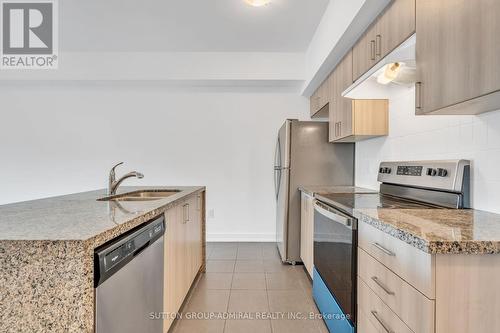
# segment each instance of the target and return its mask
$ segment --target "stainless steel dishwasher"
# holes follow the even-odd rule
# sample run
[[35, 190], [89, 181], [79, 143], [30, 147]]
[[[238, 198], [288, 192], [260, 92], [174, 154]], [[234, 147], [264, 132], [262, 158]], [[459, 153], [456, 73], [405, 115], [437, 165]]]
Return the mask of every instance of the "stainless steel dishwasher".
[[133, 231], [95, 250], [95, 267], [96, 333], [135, 333], [139, 332], [150, 333], [161, 333], [163, 325], [162, 319], [154, 319], [154, 314], [163, 312], [163, 298], [164, 252], [163, 248], [165, 227], [164, 217], [160, 217]]

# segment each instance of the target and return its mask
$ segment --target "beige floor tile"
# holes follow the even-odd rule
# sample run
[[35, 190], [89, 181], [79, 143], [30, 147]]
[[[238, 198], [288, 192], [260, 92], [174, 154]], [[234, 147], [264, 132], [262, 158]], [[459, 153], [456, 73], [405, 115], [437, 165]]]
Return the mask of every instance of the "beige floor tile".
[[247, 313], [264, 312], [269, 311], [269, 307], [267, 293], [265, 290], [231, 290], [229, 301], [229, 312], [249, 312]]
[[278, 259], [274, 259], [268, 260], [264, 257], [264, 266], [265, 272], [271, 273], [282, 272], [287, 272], [300, 271], [302, 268], [302, 266], [294, 266], [289, 264], [283, 263]]
[[226, 312], [228, 303], [230, 292], [229, 290], [213, 290], [201, 288], [198, 288], [193, 291], [193, 293], [186, 306], [186, 311], [182, 312]]
[[205, 273], [200, 276], [197, 286], [197, 288], [216, 289], [231, 289], [231, 285], [232, 281], [233, 273], [216, 273], [208, 272], [210, 273]]
[[171, 333], [223, 333], [224, 329], [225, 321], [223, 320], [205, 320], [187, 319], [183, 319], [178, 321], [173, 329]]
[[237, 258], [239, 260], [262, 260], [263, 258], [263, 252], [261, 247], [244, 247], [242, 248], [238, 247]]
[[207, 260], [206, 268], [206, 272], [225, 273], [231, 273], [234, 271], [235, 265], [235, 261], [233, 260]]
[[236, 272], [244, 273], [242, 272], [252, 273], [250, 272], [256, 273], [261, 272], [259, 273], [264, 273], [264, 267], [263, 260], [237, 260], [236, 263], [235, 268], [235, 272]]
[[237, 248], [235, 247], [225, 247], [221, 248], [215, 247], [211, 252], [209, 258], [209, 260], [229, 260], [236, 259], [237, 253]]
[[304, 320], [271, 320], [272, 330], [273, 333], [321, 333], [315, 320], [310, 320], [306, 319]]
[[266, 286], [265, 273], [234, 273], [231, 289], [239, 290], [265, 290]]
[[277, 272], [271, 273], [266, 273], [266, 277], [267, 289], [272, 290], [305, 290], [305, 277], [303, 276], [304, 272], [294, 270], [294, 271]]
[[224, 333], [271, 333], [271, 322], [268, 320], [227, 320], [225, 326]]
[[271, 312], [280, 312], [301, 313], [305, 316], [308, 316], [311, 312], [315, 312], [315, 308], [312, 303], [312, 298], [300, 290], [268, 290], [269, 304]]

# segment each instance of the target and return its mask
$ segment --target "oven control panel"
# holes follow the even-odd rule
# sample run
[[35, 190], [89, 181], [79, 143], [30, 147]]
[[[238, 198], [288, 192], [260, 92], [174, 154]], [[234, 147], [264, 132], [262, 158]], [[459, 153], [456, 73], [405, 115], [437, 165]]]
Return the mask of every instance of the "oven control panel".
[[384, 183], [419, 187], [440, 189], [454, 191], [460, 191], [462, 187], [464, 173], [469, 172], [470, 166], [470, 161], [466, 160], [444, 160], [442, 161], [410, 161], [388, 162], [382, 162], [379, 168], [378, 181]]
[[416, 176], [421, 176], [422, 174], [423, 166], [398, 166], [397, 169], [397, 175]]

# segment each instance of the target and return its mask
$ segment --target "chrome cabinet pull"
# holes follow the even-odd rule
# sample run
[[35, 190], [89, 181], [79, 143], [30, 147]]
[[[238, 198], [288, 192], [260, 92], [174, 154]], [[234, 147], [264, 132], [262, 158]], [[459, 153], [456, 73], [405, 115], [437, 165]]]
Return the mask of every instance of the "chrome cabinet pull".
[[374, 246], [384, 253], [389, 256], [395, 256], [397, 255], [393, 252], [384, 247], [378, 243], [376, 242], [375, 241], [372, 245]]
[[416, 82], [415, 85], [415, 94], [416, 92], [415, 101], [416, 106], [415, 104], [416, 109], [421, 110], [422, 108], [422, 94], [421, 90], [422, 86], [422, 82]]
[[376, 55], [375, 48], [375, 40], [371, 40], [370, 43], [370, 48], [371, 60], [375, 60]]
[[185, 204], [184, 206], [183, 204], [183, 223], [186, 224], [189, 220], [189, 204]]
[[371, 313], [373, 316], [379, 323], [387, 333], [394, 333], [394, 331], [382, 320], [378, 314], [378, 312], [372, 310]]
[[385, 292], [389, 295], [394, 295], [396, 294], [392, 291], [379, 280], [378, 277], [374, 276], [372, 276], [371, 279]]
[[339, 122], [339, 137], [343, 136], [342, 135], [342, 126], [341, 128], [342, 122]]
[[376, 38], [376, 56], [381, 56], [381, 40], [382, 36], [381, 35], [377, 35]]

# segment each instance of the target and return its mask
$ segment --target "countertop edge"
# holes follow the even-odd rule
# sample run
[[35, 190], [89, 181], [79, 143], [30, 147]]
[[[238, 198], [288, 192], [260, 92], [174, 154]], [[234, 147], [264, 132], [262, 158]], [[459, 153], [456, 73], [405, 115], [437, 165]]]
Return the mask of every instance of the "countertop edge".
[[433, 255], [437, 254], [464, 255], [500, 254], [500, 242], [492, 241], [428, 241], [417, 236], [410, 232], [401, 229], [389, 223], [384, 222], [378, 219], [355, 210], [354, 215], [361, 223], [366, 223], [377, 229], [422, 251]]

